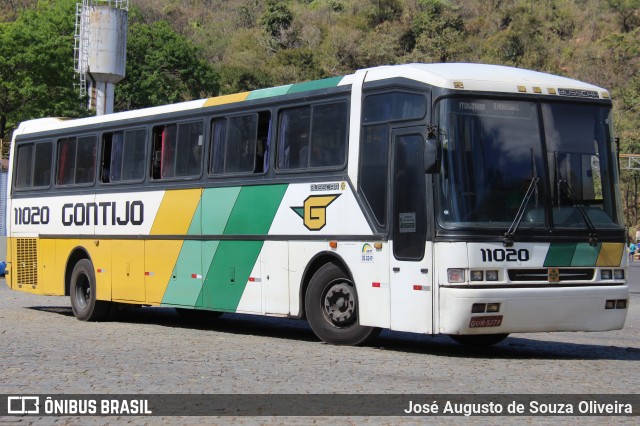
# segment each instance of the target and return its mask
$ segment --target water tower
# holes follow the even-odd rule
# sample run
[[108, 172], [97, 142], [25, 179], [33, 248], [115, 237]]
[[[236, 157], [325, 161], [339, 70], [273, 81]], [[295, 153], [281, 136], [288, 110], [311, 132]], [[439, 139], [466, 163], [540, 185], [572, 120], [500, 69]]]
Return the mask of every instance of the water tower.
[[89, 109], [96, 108], [96, 115], [108, 114], [113, 112], [115, 84], [122, 80], [125, 76], [126, 48], [127, 34], [128, 0], [85, 0], [76, 7], [75, 56], [75, 69], [80, 75], [80, 90], [82, 95], [89, 94]]

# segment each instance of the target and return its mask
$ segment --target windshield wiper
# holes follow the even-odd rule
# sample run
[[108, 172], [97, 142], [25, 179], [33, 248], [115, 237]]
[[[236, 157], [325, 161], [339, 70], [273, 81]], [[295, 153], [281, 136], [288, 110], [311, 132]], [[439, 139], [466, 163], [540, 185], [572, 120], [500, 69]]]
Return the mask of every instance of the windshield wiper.
[[511, 225], [505, 234], [504, 246], [509, 247], [513, 246], [513, 239], [525, 213], [526, 207], [534, 192], [540, 179], [534, 176], [531, 180], [528, 188], [524, 196], [518, 211]]
[[599, 240], [596, 229], [589, 217], [587, 212], [583, 205], [578, 203], [576, 198], [567, 180], [565, 179], [560, 179], [558, 182], [560, 187], [564, 186], [567, 196], [571, 202], [573, 206], [577, 208], [580, 215], [588, 230], [589, 236], [589, 246], [596, 246]]

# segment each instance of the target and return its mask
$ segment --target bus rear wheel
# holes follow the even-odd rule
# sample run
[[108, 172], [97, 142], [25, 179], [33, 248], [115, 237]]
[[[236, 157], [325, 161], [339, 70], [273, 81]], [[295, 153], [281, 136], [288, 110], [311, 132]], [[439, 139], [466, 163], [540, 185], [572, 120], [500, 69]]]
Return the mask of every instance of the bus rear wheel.
[[98, 301], [96, 298], [96, 282], [94, 269], [91, 261], [87, 259], [82, 259], [76, 263], [71, 275], [70, 287], [69, 291], [72, 309], [75, 316], [78, 320], [85, 321], [99, 321], [105, 318], [109, 311], [110, 303], [105, 301]]
[[334, 264], [328, 263], [321, 267], [312, 277], [305, 295], [305, 308], [307, 319], [313, 331], [319, 338], [327, 343], [339, 345], [357, 345], [366, 343], [376, 337], [381, 332], [379, 328], [358, 325], [356, 288], [343, 270]]
[[498, 343], [504, 340], [509, 335], [507, 332], [503, 334], [496, 334], [474, 335], [449, 335], [450, 338], [460, 344], [467, 346], [477, 347], [490, 346]]

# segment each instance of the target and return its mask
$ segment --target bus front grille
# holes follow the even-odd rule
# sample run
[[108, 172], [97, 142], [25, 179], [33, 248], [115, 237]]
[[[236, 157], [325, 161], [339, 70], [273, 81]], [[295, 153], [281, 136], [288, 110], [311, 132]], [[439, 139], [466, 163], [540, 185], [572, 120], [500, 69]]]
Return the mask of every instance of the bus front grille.
[[16, 238], [16, 258], [17, 262], [16, 273], [16, 281], [19, 287], [26, 286], [30, 286], [35, 289], [37, 286], [38, 278], [37, 273], [38, 267], [37, 252], [37, 238]]
[[[549, 268], [539, 268], [537, 269], [512, 269], [508, 270], [509, 280], [513, 282], [549, 281]], [[576, 269], [572, 268], [558, 268], [558, 281], [589, 281], [593, 279], [594, 275], [594, 268], [580, 268]]]

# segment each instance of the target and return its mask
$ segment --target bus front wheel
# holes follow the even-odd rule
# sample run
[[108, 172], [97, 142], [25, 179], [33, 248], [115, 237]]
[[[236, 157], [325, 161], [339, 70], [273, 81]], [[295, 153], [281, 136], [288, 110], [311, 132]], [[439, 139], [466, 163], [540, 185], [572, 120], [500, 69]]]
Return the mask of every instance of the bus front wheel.
[[450, 338], [460, 344], [467, 346], [479, 347], [486, 346], [490, 346], [498, 343], [505, 339], [510, 334], [505, 333], [503, 334], [496, 334], [474, 335], [449, 335]]
[[316, 271], [311, 280], [305, 296], [305, 308], [307, 319], [314, 333], [325, 342], [338, 345], [353, 345], [364, 344], [379, 335], [380, 329], [373, 327], [363, 326], [358, 323], [356, 290], [353, 284], [342, 269], [329, 262]]
[[70, 287], [69, 291], [73, 313], [78, 320], [85, 321], [98, 321], [104, 319], [109, 311], [109, 302], [96, 300], [96, 282], [94, 269], [91, 261], [87, 259], [82, 259], [76, 263], [71, 275]]

